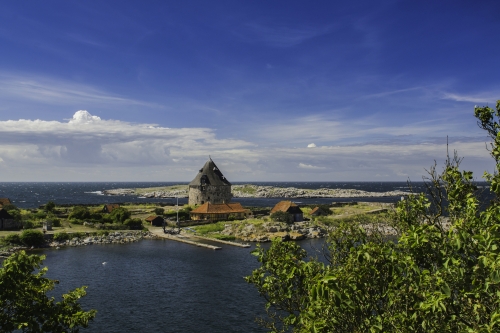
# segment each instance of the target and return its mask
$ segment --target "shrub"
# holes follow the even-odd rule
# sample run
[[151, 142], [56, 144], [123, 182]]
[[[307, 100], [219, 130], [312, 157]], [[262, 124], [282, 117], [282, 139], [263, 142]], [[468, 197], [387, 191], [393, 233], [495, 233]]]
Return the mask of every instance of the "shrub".
[[82, 220], [91, 218], [91, 214], [87, 207], [80, 206], [77, 206], [73, 207], [72, 211], [69, 215], [69, 219]]
[[56, 206], [54, 202], [53, 201], [49, 201], [44, 207], [44, 210], [48, 212], [52, 212]]
[[76, 232], [69, 235], [70, 239], [77, 238], [83, 238], [87, 237], [87, 233], [83, 232]]
[[36, 227], [34, 223], [31, 221], [23, 221], [23, 229], [34, 229]]
[[113, 210], [109, 215], [115, 223], [122, 223], [131, 217], [131, 212], [130, 212], [126, 209], [122, 207], [121, 207]]
[[154, 213], [157, 215], [158, 215], [162, 216], [164, 213], [164, 208], [162, 208], [158, 207], [154, 209]]
[[8, 234], [4, 239], [4, 243], [8, 244], [12, 244], [21, 245], [22, 243], [19, 234]]
[[107, 236], [109, 235], [109, 231], [105, 230], [99, 230], [97, 233], [98, 236]]
[[65, 232], [61, 232], [59, 233], [55, 233], [53, 239], [56, 241], [65, 241], [70, 239], [70, 235]]
[[37, 247], [43, 245], [45, 241], [44, 238], [43, 234], [41, 231], [33, 230], [25, 230], [21, 233], [20, 238], [20, 240], [24, 245], [29, 246], [35, 246]]
[[132, 230], [140, 230], [143, 228], [141, 219], [135, 218], [133, 219], [127, 219], [123, 224]]
[[49, 222], [51, 222], [53, 227], [61, 227], [61, 220], [57, 218], [52, 218], [47, 220]]

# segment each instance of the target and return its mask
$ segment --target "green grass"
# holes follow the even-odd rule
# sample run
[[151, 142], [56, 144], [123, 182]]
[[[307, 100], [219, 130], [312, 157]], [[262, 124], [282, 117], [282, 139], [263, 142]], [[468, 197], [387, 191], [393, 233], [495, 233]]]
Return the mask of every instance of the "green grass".
[[223, 230], [224, 230], [224, 225], [228, 222], [218, 222], [216, 223], [203, 225], [195, 226], [191, 227], [196, 230], [198, 234], [202, 235], [206, 235], [210, 233], [219, 232]]

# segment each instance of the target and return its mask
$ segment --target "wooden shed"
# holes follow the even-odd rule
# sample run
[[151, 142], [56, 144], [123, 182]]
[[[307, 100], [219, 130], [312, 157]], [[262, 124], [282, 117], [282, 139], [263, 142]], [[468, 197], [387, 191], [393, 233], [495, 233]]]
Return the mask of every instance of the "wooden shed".
[[279, 201], [273, 208], [270, 212], [271, 214], [279, 211], [286, 212], [292, 215], [293, 217], [293, 222], [299, 222], [303, 221], [303, 213], [299, 206], [294, 203], [290, 201]]
[[164, 221], [163, 217], [155, 215], [152, 215], [145, 219], [145, 221], [149, 223], [153, 226], [163, 226]]

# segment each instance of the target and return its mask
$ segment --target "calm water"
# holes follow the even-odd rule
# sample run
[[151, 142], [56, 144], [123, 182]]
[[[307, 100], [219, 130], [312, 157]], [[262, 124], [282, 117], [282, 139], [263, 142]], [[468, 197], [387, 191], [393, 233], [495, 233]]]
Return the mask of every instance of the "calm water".
[[[37, 252], [47, 254], [44, 264], [49, 267], [47, 276], [61, 281], [56, 290], [59, 295], [81, 285], [88, 285], [87, 294], [81, 301], [85, 309], [93, 308], [99, 310], [96, 318], [86, 332], [264, 332], [253, 320], [260, 315], [264, 315], [264, 300], [258, 296], [257, 290], [242, 279], [258, 266], [256, 258], [250, 254], [251, 249], [244, 249], [223, 245], [223, 250], [215, 251], [166, 240], [144, 240], [137, 243], [122, 245], [94, 245], [83, 247], [44, 250]], [[312, 240], [299, 243], [313, 254], [321, 248], [322, 240]]]
[[[102, 195], [102, 191], [109, 189], [124, 188], [142, 188], [173, 185], [178, 183], [156, 182], [115, 182], [77, 183], [71, 182], [59, 183], [53, 182], [49, 183], [31, 182], [2, 182], [0, 186], [0, 197], [9, 197], [15, 205], [21, 208], [35, 208], [52, 200], [57, 204], [98, 204], [132, 202], [157, 202], [174, 203], [176, 199], [168, 199], [140, 198], [131, 195], [117, 196]], [[355, 189], [369, 191], [382, 192], [396, 190], [408, 190], [407, 182], [290, 182], [268, 183], [251, 183], [257, 185], [265, 185], [314, 189], [323, 188]], [[280, 198], [267, 199], [261, 198], [237, 198], [236, 200], [246, 206], [272, 206], [280, 200]], [[296, 203], [311, 204], [330, 203], [334, 201], [345, 201], [350, 200], [345, 198], [318, 198], [316, 199], [295, 199]], [[394, 202], [401, 198], [397, 197], [375, 198], [353, 198], [354, 201]], [[422, 189], [422, 183], [412, 183], [417, 191]], [[178, 203], [187, 203], [187, 198], [181, 198]]]

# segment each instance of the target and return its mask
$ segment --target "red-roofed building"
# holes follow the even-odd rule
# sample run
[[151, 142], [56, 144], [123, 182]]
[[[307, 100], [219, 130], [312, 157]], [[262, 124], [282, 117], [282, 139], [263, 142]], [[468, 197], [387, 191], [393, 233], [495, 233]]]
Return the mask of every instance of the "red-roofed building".
[[105, 204], [102, 210], [103, 213], [110, 213], [115, 209], [119, 208], [121, 206], [118, 204]]
[[251, 211], [242, 207], [240, 203], [234, 203], [212, 204], [209, 202], [207, 202], [195, 209], [190, 212], [190, 216], [192, 220], [210, 220], [214, 221], [221, 220], [227, 220], [231, 214], [234, 218], [243, 218], [247, 217], [251, 215]]
[[270, 212], [271, 214], [280, 211], [288, 213], [292, 215], [293, 217], [293, 222], [299, 222], [303, 221], [303, 213], [299, 206], [294, 203], [290, 201], [279, 201], [273, 208]]

